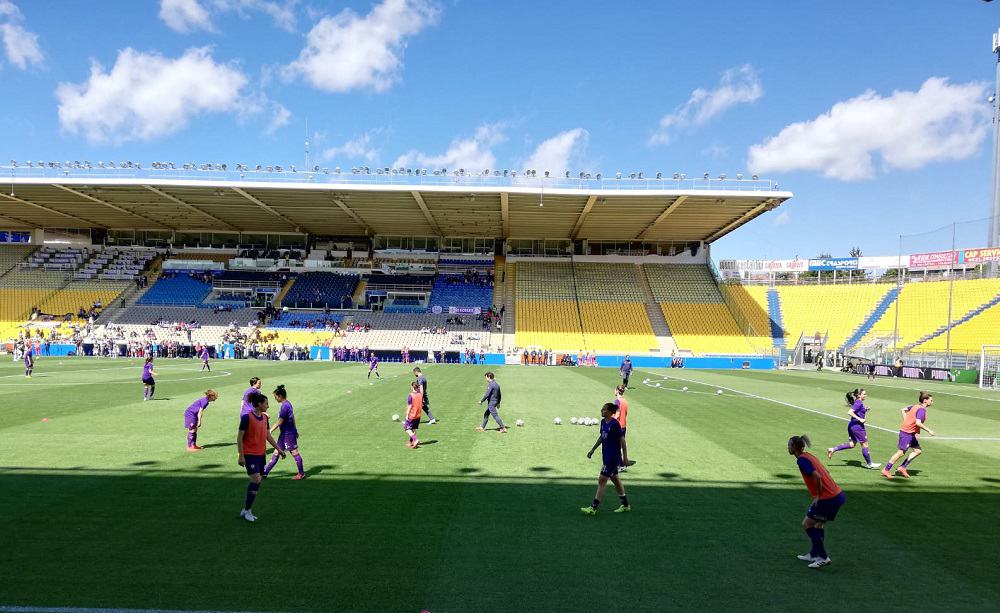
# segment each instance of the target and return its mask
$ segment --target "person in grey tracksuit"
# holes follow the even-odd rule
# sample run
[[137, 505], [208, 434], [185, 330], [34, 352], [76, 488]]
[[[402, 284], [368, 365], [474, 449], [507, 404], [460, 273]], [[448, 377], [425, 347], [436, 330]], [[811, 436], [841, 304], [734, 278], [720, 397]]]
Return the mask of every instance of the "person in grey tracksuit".
[[484, 432], [490, 416], [498, 423], [500, 433], [506, 433], [507, 430], [499, 414], [499, 408], [501, 401], [501, 390], [499, 385], [495, 380], [495, 376], [493, 372], [488, 372], [484, 374], [487, 381], [487, 388], [479, 404], [487, 403], [487, 409], [483, 415], [483, 420], [481, 426], [476, 429], [480, 432]]

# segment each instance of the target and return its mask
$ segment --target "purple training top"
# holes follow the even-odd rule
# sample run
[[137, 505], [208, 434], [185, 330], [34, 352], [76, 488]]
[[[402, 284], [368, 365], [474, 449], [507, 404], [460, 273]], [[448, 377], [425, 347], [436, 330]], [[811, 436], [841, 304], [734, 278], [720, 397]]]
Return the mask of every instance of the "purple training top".
[[[855, 415], [859, 418], [864, 419], [868, 409], [864, 404], [862, 400], [859, 399], [854, 401], [852, 405], [852, 409]], [[850, 420], [850, 426], [857, 425], [863, 426], [864, 424], [856, 419], [852, 417]]]
[[242, 402], [241, 413], [241, 417], [250, 413], [253, 412], [253, 407], [249, 400], [249, 396], [254, 393], [258, 393], [258, 389], [254, 387], [249, 387], [244, 393]]
[[142, 379], [148, 379], [152, 377], [153, 363], [149, 362], [144, 364], [142, 376]]
[[374, 369], [376, 368], [378, 364], [378, 360], [377, 356], [373, 355], [372, 356], [370, 362], [370, 369]]
[[208, 409], [209, 401], [207, 397], [201, 397], [193, 403], [186, 409], [185, 413], [189, 415], [196, 416], [198, 412], [204, 409]]
[[279, 417], [281, 421], [279, 428], [280, 435], [292, 434], [297, 436], [297, 430], [295, 422], [292, 404], [289, 401], [285, 400], [280, 405]]
[[203, 348], [201, 355], [201, 359], [204, 361], [208, 361], [210, 356], [207, 348]]

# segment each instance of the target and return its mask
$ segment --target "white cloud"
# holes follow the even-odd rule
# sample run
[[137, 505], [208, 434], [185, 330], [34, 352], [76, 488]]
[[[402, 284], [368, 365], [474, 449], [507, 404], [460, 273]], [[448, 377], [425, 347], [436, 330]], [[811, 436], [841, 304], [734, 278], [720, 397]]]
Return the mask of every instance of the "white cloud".
[[187, 33], [198, 30], [215, 32], [216, 29], [212, 21], [212, 13], [236, 13], [245, 19], [253, 12], [261, 12], [271, 17], [277, 26], [289, 31], [294, 31], [296, 23], [294, 8], [298, 0], [289, 0], [282, 2], [267, 0], [160, 0], [160, 18], [172, 29], [180, 33]]
[[214, 27], [207, 9], [197, 0], [161, 0], [159, 16], [169, 28], [180, 33], [187, 33], [197, 30], [214, 31]]
[[266, 134], [272, 134], [289, 123], [292, 116], [291, 112], [285, 107], [279, 103], [273, 103], [273, 111], [271, 119], [265, 131]]
[[38, 36], [15, 24], [4, 23], [0, 25], [0, 36], [2, 36], [8, 61], [13, 65], [23, 70], [27, 68], [29, 64], [37, 65], [42, 63], [44, 56], [38, 43]]
[[990, 108], [986, 101], [987, 84], [979, 82], [952, 85], [947, 79], [934, 77], [926, 80], [918, 91], [894, 91], [888, 98], [869, 91], [849, 100], [837, 103], [827, 112], [810, 121], [791, 124], [761, 144], [752, 146], [749, 151], [749, 168], [755, 172], [816, 171], [827, 177], [848, 180], [872, 179], [875, 175], [873, 156], [879, 155], [886, 169], [916, 169], [937, 161], [964, 159], [976, 153], [990, 130]]
[[427, 0], [384, 0], [363, 17], [349, 9], [345, 9], [335, 16], [322, 18], [308, 34], [306, 47], [301, 51], [298, 59], [287, 66], [285, 72], [288, 77], [301, 76], [315, 88], [328, 92], [343, 92], [355, 89], [371, 89], [378, 92], [388, 90], [398, 79], [407, 38], [436, 22], [439, 13], [438, 8]]
[[786, 211], [781, 211], [772, 221], [772, 226], [782, 226], [787, 224], [790, 220], [790, 214]]
[[477, 173], [487, 169], [496, 169], [496, 159], [491, 148], [505, 141], [506, 137], [499, 124], [485, 124], [477, 128], [473, 137], [453, 140], [446, 152], [438, 155], [430, 155], [414, 150], [402, 155], [393, 163], [393, 167], [422, 167], [430, 169], [446, 168], [450, 171], [461, 168]]
[[749, 63], [744, 65], [726, 70], [722, 75], [718, 85], [713, 89], [698, 88], [693, 91], [685, 103], [660, 119], [659, 126], [650, 138], [650, 144], [655, 145], [666, 144], [670, 142], [672, 131], [681, 128], [702, 125], [735, 105], [753, 102], [763, 96], [763, 88], [756, 70]]
[[131, 140], [147, 140], [177, 132], [187, 126], [191, 119], [206, 113], [227, 111], [237, 113], [253, 110], [254, 104], [244, 99], [243, 91], [248, 79], [237, 67], [213, 61], [209, 48], [188, 49], [180, 58], [171, 59], [156, 53], [143, 53], [127, 48], [120, 51], [114, 66], [108, 72], [98, 63], [92, 64], [90, 78], [84, 83], [60, 83], [55, 92], [59, 103], [59, 117], [62, 128], [73, 134], [82, 134], [87, 140], [95, 143], [111, 141], [119, 143]]
[[568, 170], [574, 170], [570, 166], [571, 162], [578, 162], [587, 144], [589, 137], [588, 131], [582, 128], [576, 128], [561, 133], [540, 143], [530, 157], [519, 165], [523, 169], [532, 169], [538, 172], [550, 171], [555, 174], [560, 174]]
[[372, 144], [373, 136], [373, 132], [367, 132], [362, 135], [347, 141], [341, 145], [325, 149], [322, 154], [322, 158], [327, 161], [342, 159], [363, 159], [369, 162], [373, 162], [378, 156], [378, 149]]
[[11, 64], [23, 70], [27, 69], [29, 65], [40, 65], [44, 59], [44, 55], [38, 42], [38, 36], [21, 25], [23, 17], [18, 7], [9, 0], [0, 0], [0, 34], [7, 59]]

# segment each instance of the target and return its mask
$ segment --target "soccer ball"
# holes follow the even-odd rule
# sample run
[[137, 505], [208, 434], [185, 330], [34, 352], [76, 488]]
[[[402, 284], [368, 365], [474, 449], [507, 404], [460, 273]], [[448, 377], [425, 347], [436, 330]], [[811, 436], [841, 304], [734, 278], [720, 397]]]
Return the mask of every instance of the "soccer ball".
[[557, 417], [553, 420], [554, 425], [561, 425], [562, 423], [562, 422], [561, 418]]
[[574, 416], [575, 417], [571, 417], [570, 423], [574, 425], [578, 424], [578, 418]]
[[689, 388], [685, 386], [686, 387], [683, 387], [682, 391], [687, 392]]
[[587, 421], [587, 425], [590, 426], [591, 426], [595, 425], [597, 420], [593, 418], [588, 418]]
[[391, 418], [393, 420], [391, 421], [398, 422], [400, 418], [401, 417], [397, 414], [393, 414]]
[[523, 427], [524, 425], [524, 421], [520, 419], [517, 419], [515, 423], [516, 426], [519, 427]]
[[655, 387], [659, 388], [660, 386], [661, 388], [661, 384], [660, 383], [656, 383]]
[[721, 395], [723, 394], [723, 390], [719, 389], [718, 388], [717, 393], [716, 391], [717, 395]]

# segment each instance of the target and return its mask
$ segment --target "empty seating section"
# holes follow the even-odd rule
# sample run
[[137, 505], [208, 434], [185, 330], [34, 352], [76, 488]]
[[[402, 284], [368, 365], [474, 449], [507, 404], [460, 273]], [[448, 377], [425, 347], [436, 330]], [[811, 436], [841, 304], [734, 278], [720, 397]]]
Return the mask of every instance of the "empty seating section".
[[480, 283], [468, 283], [463, 281], [461, 275], [438, 275], [434, 281], [430, 302], [431, 306], [439, 306], [446, 310], [450, 307], [479, 307], [486, 310], [492, 305], [493, 297], [493, 286]]
[[658, 350], [658, 343], [642, 302], [588, 301], [579, 302], [581, 319], [584, 331], [585, 349], [593, 351], [624, 353], [641, 353]]
[[714, 278], [708, 268], [703, 265], [643, 265], [654, 297], [658, 303], [673, 302], [708, 303], [722, 303], [723, 299]]
[[[933, 333], [947, 328], [950, 285], [948, 281], [911, 282], [904, 285], [898, 299], [899, 343], [905, 346], [913, 345]], [[954, 281], [951, 318], [953, 322], [960, 320], [963, 316], [995, 299], [1000, 293], [1000, 279], [975, 279]], [[953, 329], [952, 344], [957, 349], [956, 341], [964, 342], [962, 351], [978, 351], [982, 344], [1000, 343], [999, 328], [981, 328], [985, 332], [978, 341], [970, 337], [971, 333], [995, 318], [994, 311], [999, 307], [995, 306]], [[895, 328], [896, 304], [888, 308], [866, 337], [892, 337]], [[914, 347], [918, 351], [944, 351], [947, 336], [943, 335]]]
[[852, 285], [782, 286], [777, 288], [780, 301], [786, 340], [789, 346], [794, 346], [802, 334], [809, 336], [829, 334], [826, 347], [833, 348], [840, 347], [874, 309], [892, 286], [888, 284], [850, 284]]
[[[285, 328], [277, 329], [272, 324], [267, 331], [278, 333], [277, 343], [294, 344], [308, 346], [315, 345], [352, 347], [393, 350], [399, 350], [404, 346], [414, 350], [432, 350], [460, 351], [466, 348], [488, 351], [494, 350], [491, 333], [482, 327], [480, 322], [473, 317], [463, 317], [464, 324], [448, 323], [447, 319], [455, 317], [444, 314], [410, 314], [365, 313], [345, 316], [343, 320], [345, 328], [351, 323], [370, 324], [371, 331], [345, 332], [345, 336], [335, 336], [332, 331], [324, 329], [310, 331]], [[445, 328], [444, 334], [431, 333], [431, 329]], [[284, 317], [298, 317], [297, 313]]]
[[768, 286], [758, 285], [746, 285], [726, 283], [721, 286], [721, 290], [743, 314], [753, 331], [763, 337], [769, 336], [771, 332], [771, 322], [768, 310], [767, 297]]
[[705, 265], [644, 265], [653, 295], [658, 302], [679, 349], [691, 351], [696, 354], [755, 354], [767, 351], [771, 344], [766, 331], [760, 331], [758, 336], [753, 334], [754, 330], [742, 328], [729, 309], [710, 270]]
[[668, 302], [660, 305], [679, 349], [688, 350], [696, 354], [757, 354], [767, 345], [759, 341], [755, 347], [742, 332], [724, 303]]
[[644, 298], [636, 268], [634, 264], [604, 264], [576, 263], [574, 267], [578, 299], [582, 301], [643, 302]]
[[74, 279], [81, 280], [95, 279], [125, 281], [134, 280], [157, 255], [155, 251], [137, 249], [123, 248], [119, 249], [107, 248], [96, 252], [75, 272]]
[[[950, 336], [950, 347], [952, 352], [978, 355], [983, 345], [1000, 343], [1000, 305], [994, 305], [964, 322], [953, 327]], [[943, 333], [916, 346], [913, 350], [919, 352], [945, 352], [948, 347], [948, 337]]]
[[3, 275], [15, 268], [18, 264], [25, 260], [36, 248], [35, 246], [12, 245], [7, 245], [0, 248], [0, 275]]
[[360, 278], [356, 275], [348, 275], [326, 272], [310, 272], [299, 275], [281, 303], [285, 306], [301, 308], [341, 308], [353, 295]]
[[[573, 274], [573, 265], [569, 262], [519, 262], [512, 267], [516, 278], [517, 297], [515, 313], [515, 345], [522, 347], [536, 346], [557, 350], [578, 351], [585, 348]], [[508, 276], [512, 275], [511, 266], [508, 266]]]
[[136, 304], [143, 305], [161, 305], [194, 306], [202, 303], [211, 291], [212, 285], [199, 278], [193, 278], [184, 273], [180, 273], [175, 276], [168, 276], [159, 278], [139, 300]]

